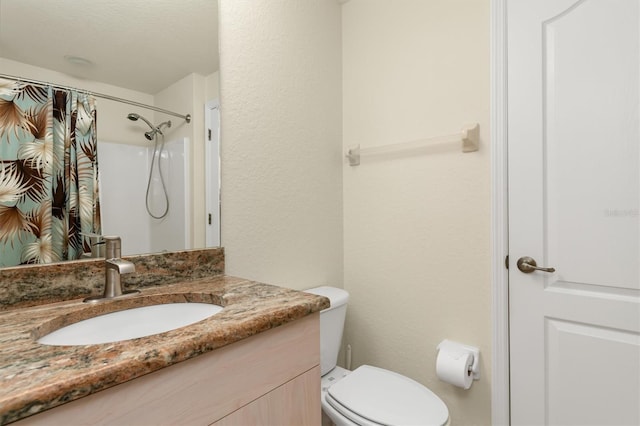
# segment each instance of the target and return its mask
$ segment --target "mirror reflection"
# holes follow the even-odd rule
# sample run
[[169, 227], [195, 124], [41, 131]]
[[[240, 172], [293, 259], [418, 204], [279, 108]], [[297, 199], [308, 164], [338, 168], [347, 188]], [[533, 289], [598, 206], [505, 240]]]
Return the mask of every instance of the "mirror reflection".
[[[91, 2], [80, 0], [1, 0], [0, 5], [0, 108], [13, 113], [23, 121], [0, 120], [0, 267], [31, 263], [42, 263], [101, 254], [91, 246], [100, 239], [93, 234], [121, 236], [123, 255], [179, 250], [219, 245], [219, 164], [218, 151], [219, 101], [217, 35], [217, 1], [210, 0], [167, 1], [163, 0]], [[70, 180], [86, 194], [75, 210], [93, 215], [93, 222], [86, 224], [70, 220], [75, 211], [57, 211], [62, 193], [69, 202], [72, 185], [54, 185], [53, 163], [69, 154], [58, 154], [53, 141], [57, 130], [55, 118], [73, 121], [76, 130], [64, 130], [68, 142], [70, 133], [84, 159], [83, 167], [74, 165], [81, 176]], [[49, 115], [45, 114], [46, 96], [52, 94], [74, 103], [74, 107], [59, 108], [49, 107]], [[57, 220], [65, 226], [50, 233], [62, 243], [52, 243], [42, 230]], [[98, 170], [94, 188], [81, 182], [93, 182], [87, 173], [92, 169]], [[66, 253], [58, 255], [51, 245], [70, 247]], [[33, 195], [41, 188], [49, 187], [49, 195]], [[29, 205], [21, 212], [16, 206], [27, 201]], [[55, 207], [47, 217], [44, 204]], [[75, 227], [80, 236], [69, 232]], [[53, 88], [39, 83], [52, 83]]]

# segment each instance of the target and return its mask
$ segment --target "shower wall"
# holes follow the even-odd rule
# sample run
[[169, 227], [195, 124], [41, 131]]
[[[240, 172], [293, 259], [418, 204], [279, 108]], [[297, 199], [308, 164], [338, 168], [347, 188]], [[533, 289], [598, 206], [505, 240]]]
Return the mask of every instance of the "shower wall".
[[[189, 144], [187, 138], [166, 141], [161, 160], [162, 172], [167, 189], [169, 201], [169, 209], [165, 218], [153, 219], [148, 213], [145, 206], [146, 190], [154, 151], [152, 142], [145, 146], [99, 141], [98, 152], [101, 208], [103, 235], [115, 235], [122, 236], [122, 255], [181, 250], [191, 248], [188, 219], [191, 215], [188, 210], [190, 193], [188, 186], [188, 172]], [[156, 162], [149, 192], [149, 206], [154, 216], [161, 216], [166, 205]]]

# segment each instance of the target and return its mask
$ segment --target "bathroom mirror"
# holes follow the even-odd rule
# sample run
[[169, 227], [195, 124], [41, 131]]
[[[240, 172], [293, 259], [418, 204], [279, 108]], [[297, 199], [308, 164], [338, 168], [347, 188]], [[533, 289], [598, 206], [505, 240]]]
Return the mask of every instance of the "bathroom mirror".
[[[130, 139], [139, 148], [152, 146], [143, 136], [149, 130], [142, 121], [135, 123], [126, 119], [128, 112], [134, 112], [147, 118], [155, 125], [170, 119], [172, 123], [171, 129], [164, 128], [168, 145], [173, 139], [184, 141], [185, 149], [177, 154], [186, 158], [182, 177], [185, 186], [178, 189], [179, 194], [190, 194], [190, 201], [185, 201], [184, 215], [190, 222], [190, 228], [185, 227], [185, 248], [201, 248], [214, 245], [209, 242], [207, 225], [212, 222], [209, 215], [215, 215], [201, 198], [206, 189], [205, 180], [211, 173], [204, 165], [206, 132], [205, 127], [211, 120], [212, 105], [217, 105], [218, 79], [217, 0], [111, 0], [104, 2], [80, 0], [0, 0], [0, 73], [68, 86], [157, 106], [185, 115], [190, 113], [194, 119], [188, 125], [184, 120], [145, 109], [98, 98], [98, 151], [101, 182], [101, 200], [115, 197], [105, 193], [107, 161], [113, 160], [114, 154], [100, 154], [102, 142], [124, 144]], [[180, 105], [182, 94], [174, 92], [186, 78], [208, 88], [187, 106]], [[137, 235], [123, 234], [123, 254], [138, 254], [156, 251], [180, 249], [171, 247], [154, 250], [126, 250], [138, 239]], [[120, 175], [128, 170], [126, 164], [110, 167]], [[134, 149], [118, 155], [118, 159], [141, 154]], [[118, 191], [129, 191], [131, 186], [125, 178], [124, 184], [118, 184]], [[130, 198], [119, 193], [116, 198], [125, 206]], [[104, 226], [110, 219], [103, 208], [103, 233], [109, 233]], [[109, 93], [109, 87], [119, 87], [118, 93]], [[157, 226], [151, 232], [157, 239], [159, 231]], [[219, 227], [219, 217], [212, 221]], [[122, 222], [119, 217], [110, 222]]]

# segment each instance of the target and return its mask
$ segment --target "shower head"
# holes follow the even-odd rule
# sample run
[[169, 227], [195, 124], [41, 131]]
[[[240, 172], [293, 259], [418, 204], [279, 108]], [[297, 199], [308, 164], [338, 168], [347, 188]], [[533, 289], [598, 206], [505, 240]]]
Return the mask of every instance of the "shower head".
[[166, 121], [151, 130], [152, 131], [145, 132], [145, 137], [149, 140], [153, 140], [156, 134], [159, 133], [163, 136], [162, 130], [161, 130], [163, 126], [165, 126], [169, 128], [171, 127], [171, 121]]
[[145, 136], [148, 140], [152, 141], [157, 133], [163, 135], [162, 128], [166, 126], [167, 128], [171, 128], [171, 121], [164, 122], [157, 126], [153, 126], [147, 119], [140, 115], [136, 113], [129, 113], [127, 116], [128, 119], [132, 121], [136, 121], [140, 119], [144, 121], [150, 128], [150, 131], [145, 132]]
[[136, 121], [139, 119], [143, 120], [151, 129], [154, 129], [154, 126], [151, 124], [152, 123], [142, 116], [136, 113], [129, 113], [127, 116], [128, 119], [132, 121]]

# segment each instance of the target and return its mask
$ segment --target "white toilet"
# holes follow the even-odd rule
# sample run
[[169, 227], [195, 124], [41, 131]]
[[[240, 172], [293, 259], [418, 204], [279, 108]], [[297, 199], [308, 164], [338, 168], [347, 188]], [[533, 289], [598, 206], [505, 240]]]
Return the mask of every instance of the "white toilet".
[[366, 365], [360, 366], [352, 372], [337, 366], [337, 358], [341, 343], [348, 298], [348, 294], [345, 290], [326, 286], [305, 290], [306, 292], [327, 297], [331, 302], [330, 308], [323, 310], [320, 315], [321, 348], [322, 399], [321, 404], [324, 412], [337, 426], [350, 425], [370, 426], [387, 425], [447, 425], [449, 421], [448, 409], [442, 400], [427, 388], [413, 380], [394, 372]]

